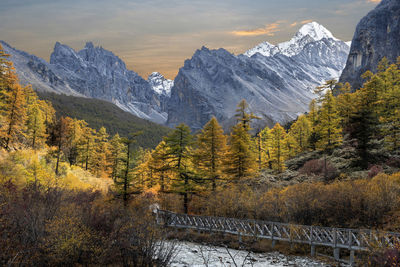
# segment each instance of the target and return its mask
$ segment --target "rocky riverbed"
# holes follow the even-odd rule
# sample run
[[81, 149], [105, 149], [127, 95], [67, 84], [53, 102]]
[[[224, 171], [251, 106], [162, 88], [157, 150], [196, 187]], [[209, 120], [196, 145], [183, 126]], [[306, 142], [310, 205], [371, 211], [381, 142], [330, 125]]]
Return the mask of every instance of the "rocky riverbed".
[[278, 252], [262, 253], [254, 253], [241, 250], [237, 250], [220, 247], [204, 245], [188, 242], [180, 242], [178, 245], [177, 254], [172, 262], [171, 266], [175, 267], [210, 266], [220, 267], [241, 266], [247, 266], [266, 267], [271, 266], [275, 267], [286, 266], [302, 266], [306, 267], [313, 266], [330, 266], [322, 262], [307, 257], [289, 256], [284, 255]]

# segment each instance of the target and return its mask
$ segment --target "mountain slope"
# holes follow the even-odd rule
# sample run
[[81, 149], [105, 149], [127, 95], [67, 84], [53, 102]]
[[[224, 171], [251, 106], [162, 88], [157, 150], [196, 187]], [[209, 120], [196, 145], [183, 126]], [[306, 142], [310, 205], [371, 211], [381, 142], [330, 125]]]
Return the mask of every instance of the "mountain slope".
[[[328, 79], [338, 78], [345, 64], [349, 49], [346, 43], [334, 38], [324, 38], [333, 36], [323, 30], [324, 36], [311, 30], [309, 34], [305, 34], [306, 30], [321, 28], [312, 23], [311, 27], [302, 28], [289, 43], [294, 45], [287, 45], [288, 49], [283, 53], [268, 52], [274, 56], [266, 56], [256, 51], [251, 57], [244, 55], [236, 56], [223, 49], [211, 50], [204, 47], [196, 52], [190, 60], [186, 60], [184, 65], [180, 70], [171, 93], [171, 97], [168, 103], [168, 125], [174, 126], [182, 122], [186, 123], [194, 130], [200, 129], [213, 115], [227, 127], [234, 123], [234, 115], [236, 107], [240, 100], [246, 99], [252, 112], [262, 118], [258, 124], [272, 126], [275, 122], [284, 123], [294, 119], [301, 113], [305, 112], [310, 101], [314, 96], [313, 89]], [[301, 51], [294, 53], [300, 48], [301, 46]]]
[[137, 137], [137, 145], [146, 148], [154, 148], [161, 141], [163, 137], [169, 133], [170, 129], [147, 120], [142, 119], [122, 110], [113, 104], [102, 100], [79, 97], [71, 96], [60, 94], [42, 92], [38, 92], [39, 98], [50, 101], [55, 109], [58, 116], [67, 116], [78, 119], [85, 120], [89, 125], [91, 127], [98, 130], [103, 126], [106, 128], [108, 133], [112, 135], [118, 133], [122, 136], [127, 136], [132, 133], [139, 131], [143, 131], [143, 134]]
[[87, 43], [84, 49], [77, 52], [71, 48], [57, 42], [50, 58], [50, 64], [44, 60], [13, 48], [5, 42], [1, 42], [6, 52], [11, 55], [10, 60], [14, 63], [18, 75], [22, 83], [31, 84], [37, 91], [61, 93], [68, 95], [82, 96], [105, 100], [116, 104], [122, 109], [142, 118], [150, 120], [161, 124], [165, 123], [167, 114], [163, 110], [163, 100], [156, 91], [154, 91], [150, 84], [136, 73], [127, 69], [124, 62], [111, 52], [106, 50], [101, 47], [94, 47], [92, 43]]
[[390, 62], [395, 63], [400, 54], [400, 1], [396, 0], [383, 0], [380, 4], [360, 21], [357, 27], [354, 35], [348, 60], [345, 68], [341, 77], [341, 82], [348, 82], [352, 85], [353, 89], [357, 89], [361, 87], [363, 83], [361, 75], [368, 70], [376, 72], [379, 61], [384, 57], [388, 58]]

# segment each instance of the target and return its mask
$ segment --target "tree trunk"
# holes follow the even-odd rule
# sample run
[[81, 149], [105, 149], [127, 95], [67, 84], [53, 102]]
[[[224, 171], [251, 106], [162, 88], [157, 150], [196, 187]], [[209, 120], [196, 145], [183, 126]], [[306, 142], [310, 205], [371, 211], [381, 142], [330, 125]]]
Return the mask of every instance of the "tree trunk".
[[59, 173], [59, 165], [61, 153], [61, 142], [60, 140], [58, 147], [57, 158], [56, 165], [55, 174], [58, 175]]
[[90, 140], [88, 140], [86, 149], [86, 153], [85, 166], [85, 170], [88, 170], [88, 164], [89, 156], [89, 152]]
[[124, 206], [127, 206], [128, 204], [128, 178], [129, 174], [130, 156], [130, 145], [128, 141], [127, 148], [127, 157], [126, 168], [125, 172], [124, 181], [123, 196]]
[[189, 182], [188, 177], [186, 174], [184, 177], [185, 180], [184, 185], [185, 185], [184, 188], [184, 195], [183, 193], [184, 199], [184, 213], [187, 214], [188, 212], [188, 184]]

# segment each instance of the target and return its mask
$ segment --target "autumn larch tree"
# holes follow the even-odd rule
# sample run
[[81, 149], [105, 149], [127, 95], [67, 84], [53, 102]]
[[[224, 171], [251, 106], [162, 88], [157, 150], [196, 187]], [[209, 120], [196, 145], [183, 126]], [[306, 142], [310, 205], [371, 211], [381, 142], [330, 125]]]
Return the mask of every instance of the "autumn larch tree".
[[251, 126], [251, 121], [257, 117], [251, 113], [247, 113], [248, 105], [244, 99], [238, 105], [236, 112], [237, 124], [233, 128], [229, 140], [229, 149], [226, 163], [226, 172], [234, 177], [231, 177], [236, 181], [249, 176], [255, 173], [257, 169], [257, 165], [256, 154], [253, 150], [253, 141], [250, 134]]
[[95, 147], [96, 131], [85, 124], [83, 128], [81, 140], [80, 140], [78, 148], [79, 152], [79, 160], [81, 164], [82, 168], [86, 169], [84, 170], [89, 170], [93, 161], [92, 158], [95, 154]]
[[171, 170], [168, 153], [167, 155], [168, 148], [165, 141], [163, 139], [154, 150], [151, 155], [150, 161], [149, 163], [149, 167], [153, 172], [153, 177], [158, 179], [157, 180], [157, 181], [160, 186], [160, 190], [161, 192], [165, 192], [169, 187], [169, 182], [171, 179]]
[[124, 154], [124, 145], [121, 138], [117, 132], [110, 141], [110, 153], [111, 173], [111, 178], [115, 181], [118, 176], [121, 172], [122, 168], [121, 160]]
[[166, 154], [170, 163], [169, 166], [171, 170], [175, 173], [174, 181], [172, 185], [172, 190], [176, 193], [183, 194], [183, 208], [185, 213], [188, 213], [189, 194], [193, 193], [195, 188], [195, 183], [197, 182], [197, 178], [195, 177], [191, 168], [192, 162], [191, 147], [193, 143], [193, 137], [190, 129], [186, 124], [181, 124], [176, 127], [174, 131], [169, 134], [164, 140], [166, 144], [167, 148]]
[[0, 43], [0, 103], [2, 104], [0, 107], [3, 111], [6, 100], [6, 96], [7, 92], [11, 91], [11, 86], [17, 83], [18, 81], [12, 62], [9, 59], [10, 55], [6, 54], [1, 45]]
[[12, 144], [13, 145], [24, 136], [25, 130], [26, 110], [24, 90], [19, 84], [14, 84], [9, 87], [10, 91], [5, 92], [5, 108], [3, 114], [3, 125], [0, 132], [0, 135], [3, 142], [3, 147], [8, 150]]
[[55, 127], [53, 134], [55, 140], [54, 140], [57, 147], [56, 155], [56, 159], [55, 174], [59, 176], [59, 166], [61, 159], [63, 150], [67, 143], [67, 133], [71, 119], [67, 118], [61, 117], [58, 121]]
[[109, 136], [107, 132], [105, 127], [101, 127], [97, 134], [95, 143], [96, 141], [95, 149], [92, 151], [95, 153], [92, 157], [92, 165], [94, 173], [98, 176], [108, 175], [109, 173], [109, 162], [108, 162], [110, 150], [109, 152], [109, 144], [108, 140]]
[[261, 168], [265, 166], [272, 170], [271, 146], [271, 134], [270, 128], [266, 127], [258, 133], [257, 137], [259, 146], [258, 145], [259, 158], [259, 162], [261, 166]]
[[223, 164], [226, 156], [227, 150], [227, 144], [226, 146], [227, 139], [224, 133], [222, 128], [215, 117], [211, 117], [213, 118], [205, 125], [200, 133], [197, 137], [196, 149], [194, 152], [194, 162], [198, 170], [203, 178], [210, 181], [211, 185], [212, 191], [215, 191], [217, 186], [217, 181], [222, 178], [223, 174]]
[[[400, 72], [399, 65], [393, 64], [388, 66], [386, 62], [381, 62], [380, 67], [380, 71], [377, 75], [384, 81], [383, 84], [384, 84], [383, 91], [380, 96], [379, 103], [380, 108], [378, 112], [379, 112], [379, 120], [381, 124], [381, 133], [384, 137], [385, 143], [385, 147], [390, 151], [395, 151], [400, 149]], [[399, 59], [400, 62], [400, 56]]]
[[332, 95], [333, 94], [335, 89], [338, 84], [337, 85], [337, 80], [333, 79], [326, 81], [324, 84], [315, 88], [314, 93], [318, 96], [317, 98], [317, 102], [320, 103], [322, 102], [325, 97], [325, 96], [329, 91]]
[[337, 99], [337, 107], [341, 121], [341, 126], [345, 132], [346, 130], [350, 120], [350, 118], [355, 111], [355, 107], [357, 106], [357, 101], [359, 100], [354, 97], [356, 95], [351, 93], [351, 87], [349, 83], [346, 83], [345, 85], [337, 89], [338, 94]]
[[284, 162], [286, 159], [288, 155], [288, 149], [286, 144], [285, 146], [285, 140], [287, 136], [285, 129], [278, 123], [271, 129], [270, 133], [271, 143], [271, 157], [273, 165], [272, 164], [273, 168], [279, 172], [282, 172], [285, 168]]
[[295, 139], [297, 143], [299, 150], [298, 152], [304, 152], [308, 150], [310, 145], [309, 144], [310, 138], [312, 131], [312, 125], [309, 119], [304, 115], [300, 115], [296, 121], [296, 122], [292, 124], [289, 131], [289, 135]]
[[325, 151], [330, 151], [341, 143], [342, 139], [342, 129], [340, 126], [340, 119], [337, 107], [337, 103], [335, 98], [329, 90], [325, 95], [322, 101], [322, 107], [321, 105], [319, 120], [317, 128], [320, 138], [317, 144], [317, 147]]
[[132, 192], [132, 185], [133, 175], [131, 175], [132, 166], [132, 146], [136, 141], [137, 136], [142, 134], [142, 132], [137, 132], [130, 135], [129, 139], [125, 137], [120, 139], [122, 143], [125, 147], [124, 150], [126, 154], [121, 160], [124, 164], [124, 168], [120, 175], [117, 175], [116, 180], [115, 178], [114, 184], [120, 196], [122, 195], [124, 206], [127, 206], [131, 195], [136, 192]]

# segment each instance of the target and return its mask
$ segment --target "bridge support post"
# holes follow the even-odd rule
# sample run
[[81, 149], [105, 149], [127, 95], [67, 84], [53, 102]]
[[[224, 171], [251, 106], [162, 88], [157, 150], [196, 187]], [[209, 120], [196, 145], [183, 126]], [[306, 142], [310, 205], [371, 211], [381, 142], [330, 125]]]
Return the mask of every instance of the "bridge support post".
[[315, 245], [311, 245], [311, 257], [315, 257], [316, 255], [316, 246]]
[[340, 259], [340, 248], [334, 248], [334, 259], [337, 261], [341, 260]]
[[274, 248], [276, 244], [276, 240], [272, 240], [272, 246], [271, 244], [272, 248]]
[[352, 250], [350, 252], [350, 266], [355, 266], [355, 252], [356, 251]]

